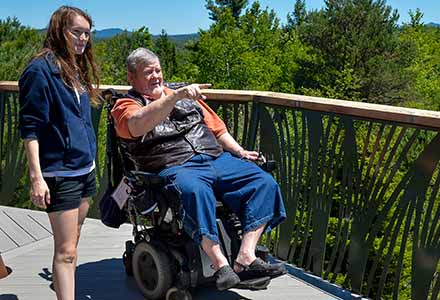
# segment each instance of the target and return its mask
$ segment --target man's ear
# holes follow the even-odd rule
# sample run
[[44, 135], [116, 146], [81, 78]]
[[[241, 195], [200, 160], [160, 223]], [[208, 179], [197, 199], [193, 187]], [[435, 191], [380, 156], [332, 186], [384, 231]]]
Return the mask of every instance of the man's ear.
[[130, 84], [132, 84], [133, 79], [134, 75], [135, 74], [130, 73], [132, 72], [127, 71], [127, 79]]

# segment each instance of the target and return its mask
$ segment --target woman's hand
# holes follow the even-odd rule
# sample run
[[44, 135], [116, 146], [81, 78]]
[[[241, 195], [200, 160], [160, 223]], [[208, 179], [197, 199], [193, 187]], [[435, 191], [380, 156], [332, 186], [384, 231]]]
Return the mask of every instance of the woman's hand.
[[31, 200], [34, 204], [36, 206], [43, 209], [47, 208], [47, 205], [50, 204], [50, 192], [47, 184], [43, 178], [39, 178], [32, 181], [30, 194]]

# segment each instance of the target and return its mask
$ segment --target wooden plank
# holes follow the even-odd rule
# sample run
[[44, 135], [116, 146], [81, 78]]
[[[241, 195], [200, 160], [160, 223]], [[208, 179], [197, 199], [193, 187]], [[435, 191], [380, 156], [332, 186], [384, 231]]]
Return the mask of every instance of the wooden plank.
[[205, 90], [204, 94], [209, 100], [213, 100], [221, 102], [242, 101], [254, 101], [277, 106], [295, 108], [346, 115], [362, 118], [387, 121], [392, 121], [416, 126], [440, 129], [440, 112], [402, 107], [360, 102], [342, 100], [291, 94], [259, 91], [216, 90]]
[[45, 227], [35, 220], [29, 212], [25, 211], [16, 211], [10, 210], [8, 211], [4, 211], [4, 213], [14, 220], [21, 228], [32, 236], [35, 240], [39, 240], [52, 235]]
[[4, 233], [2, 229], [0, 227], [0, 253], [1, 253], [14, 249], [19, 246], [15, 243], [14, 243], [12, 239]]
[[36, 240], [28, 233], [16, 223], [5, 214], [4, 211], [0, 211], [0, 228], [2, 228], [3, 232], [12, 239], [14, 243], [19, 244], [17, 245], [21, 246], [32, 242]]
[[117, 85], [101, 85], [100, 84], [99, 89], [101, 92], [107, 89], [111, 88], [120, 93], [126, 93], [130, 88], [131, 90], [131, 86]]
[[35, 254], [35, 250], [46, 246], [50, 244], [50, 245], [53, 244], [53, 239], [50, 235], [50, 237], [45, 238], [32, 243], [27, 244], [22, 246], [11, 249], [3, 253], [2, 256], [5, 261], [8, 260], [8, 261], [13, 258], [25, 255], [28, 255], [30, 252], [34, 258]]
[[391, 121], [417, 126], [440, 129], [440, 112], [409, 108], [360, 102], [304, 96], [278, 93], [262, 93], [255, 96], [254, 100], [263, 103], [285, 107], [306, 109], [316, 111], [334, 113], [351, 116], [376, 120]]
[[37, 214], [29, 214], [29, 218], [33, 219], [36, 222], [41, 226], [47, 231], [51, 234], [52, 234], [52, 231], [50, 223], [48, 216], [44, 211], [43, 213]]
[[18, 82], [16, 81], [0, 81], [0, 91], [18, 92]]
[[39, 210], [25, 209], [12, 207], [4, 206], [0, 206], [0, 211], [2, 210], [8, 213], [26, 214], [28, 218], [35, 222], [37, 224], [49, 233], [52, 234], [52, 232], [50, 222], [47, 213], [44, 211]]
[[223, 90], [205, 89], [207, 90], [202, 90], [203, 94], [207, 97], [207, 100], [213, 100], [221, 102], [236, 102], [234, 101], [243, 102], [250, 102], [254, 100], [255, 95], [257, 95], [256, 91], [234, 90]]

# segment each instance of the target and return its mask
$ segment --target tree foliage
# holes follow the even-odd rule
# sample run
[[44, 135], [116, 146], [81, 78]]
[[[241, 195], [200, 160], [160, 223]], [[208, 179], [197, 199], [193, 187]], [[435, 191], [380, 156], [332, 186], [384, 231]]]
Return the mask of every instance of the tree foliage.
[[101, 68], [101, 84], [127, 84], [126, 60], [129, 54], [138, 47], [152, 48], [153, 46], [152, 36], [151, 35], [146, 27], [141, 27], [141, 28], [133, 32], [126, 31], [110, 39], [102, 41], [96, 45], [96, 52], [99, 64]]
[[[423, 13], [418, 9], [409, 13], [411, 18], [409, 22], [398, 27], [398, 14], [383, 0], [326, 0], [323, 9], [308, 11], [304, 0], [295, 0], [292, 12], [287, 13], [285, 23], [269, 8], [262, 8], [258, 1], [232, 0], [207, 0], [206, 5], [213, 22], [209, 29], [200, 31], [198, 40], [188, 41], [183, 47], [172, 42], [165, 30], [155, 39], [146, 26], [132, 32], [126, 31], [116, 36], [95, 42], [95, 52], [101, 71], [101, 83], [106, 84], [127, 84], [126, 73], [126, 59], [129, 53], [139, 47], [151, 48], [160, 57], [166, 81], [212, 83], [215, 88], [274, 91], [406, 106], [440, 111], [440, 29], [422, 24]], [[0, 21], [0, 80], [17, 80], [29, 60], [42, 45], [43, 36], [42, 32], [23, 26], [16, 17]], [[16, 192], [18, 205], [24, 205], [28, 193], [23, 189]], [[411, 270], [402, 270], [402, 280], [409, 281]], [[399, 295], [402, 299], [409, 298], [409, 292], [401, 291]], [[26, 186], [24, 175], [20, 180], [20, 186]], [[344, 282], [344, 278], [336, 278], [339, 283]], [[385, 291], [392, 285], [386, 285]]]
[[409, 62], [406, 68], [406, 72], [411, 73], [413, 78], [410, 87], [414, 92], [413, 97], [407, 99], [404, 105], [423, 109], [440, 110], [440, 31], [439, 29], [422, 26], [418, 23], [412, 23], [404, 28], [400, 36], [400, 43], [402, 46], [402, 52], [407, 53]]
[[[310, 59], [305, 48], [301, 43], [298, 38], [285, 36], [280, 27], [280, 22], [273, 10], [262, 9], [258, 2], [254, 2], [252, 6], [239, 18], [238, 27], [234, 17], [230, 11], [226, 11], [218, 17], [218, 21], [213, 24], [208, 32], [200, 32], [200, 39], [196, 46], [194, 53], [194, 63], [199, 67], [199, 75], [197, 79], [200, 81], [213, 83], [215, 87], [222, 88], [241, 89], [294, 91], [294, 85], [292, 79], [299, 70], [297, 61]], [[213, 68], [217, 71], [212, 72]]]
[[286, 25], [287, 30], [290, 30], [297, 26], [301, 25], [306, 19], [307, 13], [306, 9], [305, 0], [296, 0], [294, 7], [294, 11], [292, 13], [288, 13], [287, 16], [287, 27]]
[[[397, 27], [398, 14], [382, 0], [327, 0], [325, 8], [321, 10], [308, 13], [304, 20], [296, 27], [303, 42], [313, 47], [314, 51], [323, 58], [323, 68], [328, 76], [320, 79], [319, 86], [329, 86], [344, 98], [381, 103], [396, 104], [400, 103], [404, 100], [401, 95], [406, 83], [405, 78], [400, 76], [400, 57], [396, 55], [398, 46]], [[354, 92], [348, 92], [344, 86], [353, 82], [358, 86]]]
[[41, 46], [42, 40], [42, 36], [37, 30], [28, 28], [24, 26], [15, 18], [8, 18], [5, 20], [0, 20], [0, 80], [17, 80], [26, 65], [34, 54], [38, 51]]
[[161, 35], [155, 40], [154, 44], [154, 48], [155, 52], [158, 56], [161, 62], [162, 70], [164, 74], [164, 78], [167, 80], [172, 78], [177, 72], [177, 63], [176, 46], [172, 43], [168, 37], [167, 33], [162, 29]]
[[242, 11], [248, 4], [248, 0], [207, 0], [205, 6], [209, 11], [209, 15], [211, 20], [215, 21], [219, 21], [219, 16], [229, 10], [235, 20], [238, 20], [240, 15]]

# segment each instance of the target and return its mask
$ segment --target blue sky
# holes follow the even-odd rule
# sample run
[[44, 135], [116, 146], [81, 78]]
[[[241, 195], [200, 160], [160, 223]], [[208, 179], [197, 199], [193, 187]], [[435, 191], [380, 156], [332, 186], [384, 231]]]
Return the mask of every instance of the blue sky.
[[[118, 28], [131, 30], [144, 26], [148, 27], [151, 33], [158, 34], [163, 28], [170, 34], [194, 33], [201, 29], [208, 29], [211, 22], [209, 19], [204, 0], [164, 0], [160, 1], [142, 0], [72, 0], [65, 1], [51, 0], [38, 1], [34, 0], [2, 0], [0, 7], [0, 19], [4, 19], [9, 16], [16, 16], [22, 24], [37, 28], [42, 28], [46, 27], [51, 14], [55, 9], [64, 4], [76, 6], [86, 10], [92, 17], [95, 23], [95, 29]], [[408, 10], [420, 8], [424, 14], [423, 22], [427, 23], [431, 22], [440, 23], [440, 0], [387, 0], [387, 4], [398, 10], [400, 17], [400, 23], [409, 21]], [[287, 13], [292, 12], [295, 0], [259, 0], [263, 7], [268, 7], [275, 10], [281, 21], [285, 22]], [[323, 0], [306, 0], [307, 10], [321, 8], [324, 2]]]

